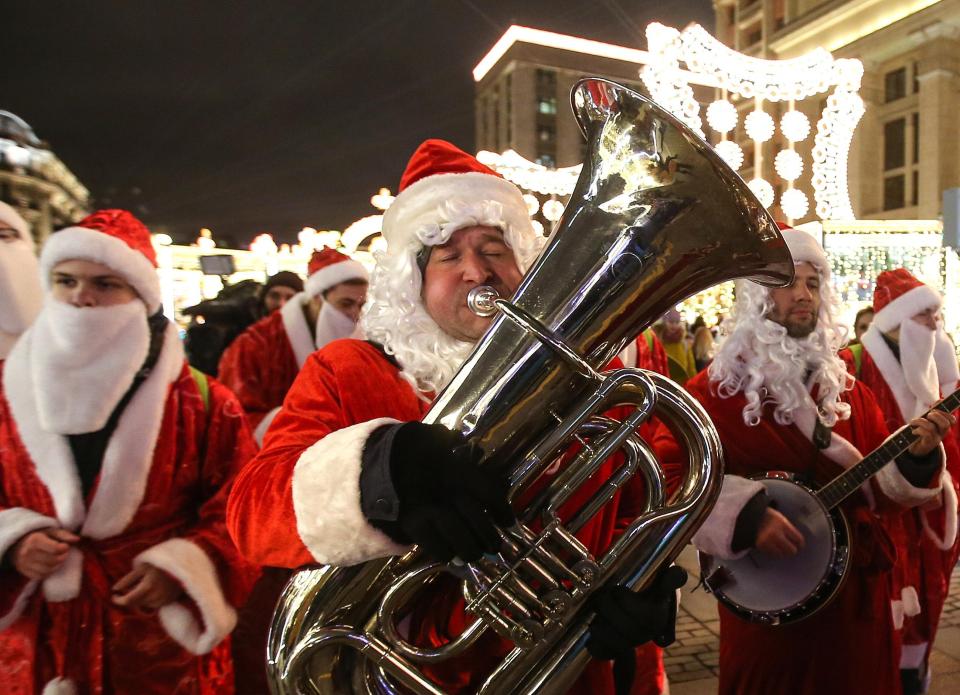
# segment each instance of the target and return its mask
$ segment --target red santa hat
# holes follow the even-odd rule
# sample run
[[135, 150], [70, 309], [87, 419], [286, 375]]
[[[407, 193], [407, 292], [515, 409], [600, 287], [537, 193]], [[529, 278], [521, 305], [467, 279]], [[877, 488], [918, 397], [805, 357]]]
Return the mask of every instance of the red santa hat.
[[50, 290], [51, 273], [54, 266], [66, 260], [81, 259], [105, 265], [119, 274], [134, 288], [151, 314], [161, 308], [161, 296], [156, 255], [149, 230], [134, 216], [126, 210], [108, 209], [96, 211], [82, 220], [75, 226], [65, 228], [51, 235], [45, 243], [40, 256], [40, 270], [45, 289]]
[[33, 241], [29, 232], [29, 228], [26, 222], [18, 212], [12, 207], [4, 202], [0, 201], [0, 225], [8, 226], [16, 231], [20, 238], [32, 245]]
[[326, 247], [314, 252], [308, 264], [308, 278], [304, 286], [305, 292], [311, 297], [316, 297], [336, 285], [349, 280], [358, 280], [369, 281], [368, 273], [362, 265], [348, 256], [332, 248]]
[[778, 222], [782, 237], [786, 243], [795, 264], [806, 262], [811, 263], [819, 272], [824, 281], [829, 280], [831, 271], [829, 262], [822, 247], [814, 236], [806, 231], [794, 229], [782, 222]]
[[443, 244], [458, 229], [475, 225], [495, 226], [501, 229], [508, 244], [515, 249], [526, 247], [519, 242], [521, 236], [536, 237], [526, 204], [519, 189], [473, 157], [450, 143], [439, 139], [430, 139], [421, 144], [411, 158], [401, 179], [397, 196], [384, 215], [382, 229], [390, 253], [396, 253], [405, 248]]
[[909, 271], [903, 268], [899, 268], [882, 272], [877, 278], [873, 302], [874, 314], [873, 324], [882, 332], [894, 330], [906, 320], [930, 308], [938, 308], [943, 304], [940, 294], [914, 277]]

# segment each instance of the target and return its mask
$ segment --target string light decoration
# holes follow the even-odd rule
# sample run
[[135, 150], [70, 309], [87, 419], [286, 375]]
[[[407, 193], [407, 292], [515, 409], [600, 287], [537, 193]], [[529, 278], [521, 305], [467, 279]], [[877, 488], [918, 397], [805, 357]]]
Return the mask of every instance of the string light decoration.
[[722, 141], [714, 146], [715, 151], [719, 154], [730, 167], [736, 171], [742, 166], [744, 159], [744, 154], [742, 148], [735, 142], [729, 140]]
[[773, 137], [775, 130], [775, 123], [770, 115], [762, 111], [753, 111], [746, 116], [744, 124], [747, 135], [756, 142], [761, 143], [768, 141]]
[[739, 114], [735, 106], [727, 100], [722, 99], [713, 102], [709, 106], [706, 113], [707, 121], [711, 128], [719, 133], [727, 133], [735, 128], [739, 119]]
[[543, 215], [549, 222], [555, 222], [559, 220], [564, 210], [564, 206], [560, 201], [554, 200], [547, 200], [542, 207]]
[[505, 178], [523, 189], [546, 195], [567, 196], [573, 190], [581, 169], [581, 164], [559, 169], [550, 169], [540, 164], [528, 160], [513, 150], [508, 150], [501, 154], [483, 150], [477, 153], [477, 159], [482, 163], [492, 168]]
[[764, 179], [760, 178], [753, 178], [748, 184], [748, 186], [764, 207], [770, 207], [774, 201], [774, 191], [772, 185]]
[[795, 188], [790, 188], [782, 193], [780, 203], [781, 208], [786, 216], [792, 219], [799, 219], [803, 217], [807, 214], [809, 207], [809, 201], [806, 195], [802, 190]]
[[527, 207], [528, 213], [532, 218], [540, 210], [540, 203], [537, 197], [529, 193], [523, 195], [523, 199]]
[[[760, 143], [773, 136], [770, 116], [763, 111], [763, 102], [792, 102], [827, 94], [827, 104], [817, 123], [810, 169], [816, 215], [823, 219], [853, 219], [847, 183], [847, 161], [852, 135], [864, 112], [863, 102], [858, 94], [864, 68], [859, 60], [834, 58], [822, 47], [790, 60], [767, 60], [741, 54], [719, 42], [702, 27], [694, 24], [681, 31], [653, 22], [646, 29], [650, 62], [641, 71], [641, 76], [652, 97], [703, 137], [699, 105], [691, 88], [692, 83], [719, 88], [734, 96], [757, 100], [756, 110], [747, 115], [744, 124], [750, 137]], [[781, 131], [788, 140], [799, 143], [809, 136], [810, 120], [791, 105], [780, 121]], [[730, 112], [715, 102], [708, 107], [707, 120], [713, 128], [711, 114]], [[718, 126], [729, 125], [721, 116]], [[757, 165], [761, 151], [757, 148]], [[717, 132], [728, 132], [718, 127]]]
[[801, 156], [794, 150], [782, 150], [776, 155], [774, 164], [777, 174], [786, 181], [792, 182], [799, 178], [803, 172], [803, 161]]
[[783, 114], [780, 121], [780, 129], [782, 134], [791, 142], [800, 142], [806, 139], [810, 131], [810, 124], [809, 120], [805, 114], [796, 110], [790, 110]]

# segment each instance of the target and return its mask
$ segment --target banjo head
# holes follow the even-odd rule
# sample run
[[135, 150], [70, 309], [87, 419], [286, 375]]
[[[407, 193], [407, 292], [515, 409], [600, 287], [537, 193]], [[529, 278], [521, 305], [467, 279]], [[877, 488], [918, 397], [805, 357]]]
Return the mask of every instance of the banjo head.
[[706, 587], [722, 603], [740, 617], [752, 622], [773, 625], [794, 622], [813, 614], [835, 594], [846, 574], [849, 532], [845, 518], [838, 512], [831, 513], [807, 488], [784, 474], [769, 474], [757, 479], [764, 484], [774, 507], [790, 520], [804, 536], [805, 545], [798, 554], [791, 557], [779, 558], [753, 550], [736, 560], [719, 560], [701, 553], [701, 571]]

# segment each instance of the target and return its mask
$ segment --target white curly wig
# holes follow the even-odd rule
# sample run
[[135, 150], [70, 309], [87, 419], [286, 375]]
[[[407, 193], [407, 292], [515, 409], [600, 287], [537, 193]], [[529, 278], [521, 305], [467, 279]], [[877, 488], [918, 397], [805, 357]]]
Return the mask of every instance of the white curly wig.
[[424, 247], [446, 243], [456, 230], [477, 225], [491, 226], [501, 230], [507, 245], [512, 249], [520, 271], [526, 273], [540, 251], [543, 239], [534, 229], [520, 191], [514, 185], [494, 175], [473, 172], [458, 174], [437, 174], [418, 181], [400, 193], [383, 218], [383, 234], [387, 242], [387, 250], [377, 254], [361, 325], [368, 338], [383, 345], [386, 352], [396, 358], [402, 369], [401, 375], [421, 393], [437, 392], [447, 384], [472, 349], [474, 344], [455, 339], [444, 333], [426, 311], [421, 298], [422, 278], [416, 255]]
[[838, 352], [846, 340], [847, 328], [838, 323], [839, 300], [829, 281], [829, 265], [818, 244], [814, 250], [806, 238], [799, 247], [787, 233], [810, 235], [794, 230], [784, 230], [784, 236], [796, 262], [811, 262], [821, 275], [819, 294], [821, 300], [816, 328], [805, 338], [790, 338], [785, 327], [768, 318], [774, 307], [770, 290], [748, 280], [738, 280], [736, 284], [736, 302], [725, 339], [708, 371], [712, 386], [720, 397], [728, 398], [742, 391], [748, 404], [743, 409], [743, 421], [752, 427], [758, 424], [767, 405], [773, 406], [774, 421], [782, 425], [792, 424], [799, 409], [813, 406], [809, 391], [816, 386], [819, 400], [818, 417], [826, 427], [850, 416], [850, 406], [840, 401], [840, 394], [852, 387], [853, 380]]

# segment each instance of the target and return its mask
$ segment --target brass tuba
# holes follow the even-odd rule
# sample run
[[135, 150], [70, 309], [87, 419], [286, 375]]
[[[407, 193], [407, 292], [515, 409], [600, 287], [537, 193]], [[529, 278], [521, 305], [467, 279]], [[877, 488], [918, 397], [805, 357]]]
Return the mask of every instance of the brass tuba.
[[[490, 296], [473, 297], [477, 305], [497, 308], [499, 316], [423, 419], [462, 432], [484, 450], [483, 464], [507, 472], [519, 524], [504, 531], [504, 552], [469, 565], [432, 563], [414, 548], [404, 556], [347, 567], [324, 567], [299, 571], [287, 585], [273, 620], [268, 647], [268, 669], [274, 693], [442, 693], [421, 667], [466, 654], [485, 631], [493, 630], [515, 646], [478, 688], [481, 693], [565, 693], [590, 659], [585, 649], [591, 614], [585, 600], [609, 581], [642, 590], [658, 569], [674, 559], [713, 506], [722, 473], [721, 449], [715, 429], [700, 405], [673, 382], [643, 370], [598, 371], [661, 314], [692, 294], [733, 278], [749, 277], [765, 285], [785, 285], [793, 276], [793, 262], [772, 218], [736, 174], [695, 133], [648, 99], [616, 83], [592, 77], [574, 85], [572, 107], [589, 146], [581, 175], [558, 227], [510, 302]], [[477, 618], [463, 633], [438, 649], [409, 643], [399, 622], [418, 592], [430, 589], [444, 572], [459, 578], [468, 613]], [[643, 513], [602, 555], [593, 556], [574, 534], [635, 474], [644, 476], [647, 494]], [[664, 474], [650, 448], [636, 434], [636, 427], [653, 414], [668, 424], [688, 451], [689, 464], [677, 493], [666, 495]], [[557, 511], [615, 451], [623, 451], [623, 464], [580, 509], [561, 523]], [[531, 484], [577, 440], [583, 445], [578, 454], [534, 494]], [[632, 405], [630, 416], [617, 422], [598, 415], [618, 405]]]

